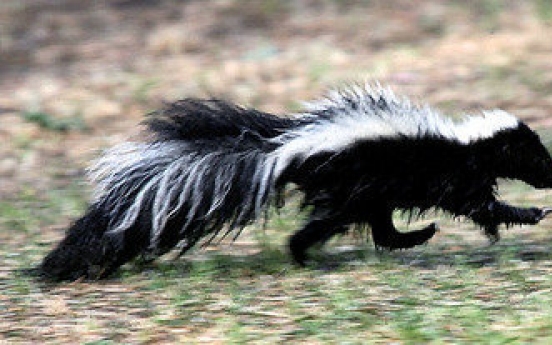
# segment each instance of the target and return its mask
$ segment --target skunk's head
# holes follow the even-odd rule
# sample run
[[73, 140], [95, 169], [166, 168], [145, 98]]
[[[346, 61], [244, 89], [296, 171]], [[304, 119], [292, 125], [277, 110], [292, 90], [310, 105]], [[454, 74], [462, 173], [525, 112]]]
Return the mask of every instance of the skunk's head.
[[499, 145], [495, 147], [498, 166], [494, 168], [499, 170], [500, 177], [522, 180], [536, 188], [552, 188], [552, 157], [541, 141], [538, 135], [522, 122], [519, 122], [517, 127], [508, 129], [496, 134], [495, 141]]

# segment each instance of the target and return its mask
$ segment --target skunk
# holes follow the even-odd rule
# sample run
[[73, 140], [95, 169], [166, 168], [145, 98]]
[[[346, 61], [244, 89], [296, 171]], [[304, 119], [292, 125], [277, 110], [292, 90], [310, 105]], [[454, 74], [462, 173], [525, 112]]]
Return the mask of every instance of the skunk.
[[201, 240], [206, 242], [233, 233], [236, 237], [244, 227], [260, 218], [270, 206], [282, 206], [285, 186], [292, 184], [302, 193], [303, 203], [310, 211], [306, 225], [290, 237], [289, 248], [293, 259], [302, 266], [307, 260], [306, 249], [347, 230], [350, 225], [369, 226], [375, 247], [391, 250], [409, 248], [427, 242], [438, 231], [435, 224], [405, 233], [397, 231], [392, 221], [392, 212], [398, 210], [422, 214], [433, 207], [455, 216], [465, 216], [481, 227], [492, 242], [499, 239], [498, 225], [536, 224], [549, 213], [550, 209], [512, 207], [496, 199], [497, 178], [518, 179], [538, 188], [552, 188], [552, 158], [535, 132], [515, 117], [503, 111], [495, 110], [457, 120], [444, 117], [427, 106], [419, 106], [383, 87], [367, 85], [332, 92], [325, 99], [307, 104], [304, 113], [288, 117], [281, 117], [217, 100], [185, 99], [169, 105], [147, 117], [145, 122], [150, 138], [143, 142], [127, 142], [107, 151], [89, 170], [89, 177], [97, 186], [94, 199], [86, 213], [72, 225], [59, 245], [44, 258], [38, 269], [42, 276], [53, 280], [98, 279], [106, 277], [126, 262], [140, 255], [159, 256], [176, 247], [183, 253]]

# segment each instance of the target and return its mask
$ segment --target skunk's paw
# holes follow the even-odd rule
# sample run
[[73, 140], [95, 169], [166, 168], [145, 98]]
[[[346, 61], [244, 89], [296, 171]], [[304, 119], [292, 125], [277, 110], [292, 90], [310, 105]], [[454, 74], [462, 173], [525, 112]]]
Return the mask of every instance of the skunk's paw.
[[541, 208], [543, 209], [538, 209], [539, 212], [538, 217], [538, 221], [536, 222], [540, 221], [545, 218], [550, 214], [552, 213], [552, 208]]
[[529, 224], [533, 225], [537, 224], [551, 213], [552, 213], [552, 208], [543, 208], [531, 207], [533, 208], [528, 208], [525, 213], [522, 217], [520, 222], [518, 223], [523, 224]]

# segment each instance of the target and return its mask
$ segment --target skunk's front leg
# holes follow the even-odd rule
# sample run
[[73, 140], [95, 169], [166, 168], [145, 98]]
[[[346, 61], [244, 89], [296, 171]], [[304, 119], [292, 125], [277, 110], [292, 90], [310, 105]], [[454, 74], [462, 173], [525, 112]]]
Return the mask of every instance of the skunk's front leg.
[[528, 208], [515, 207], [496, 200], [492, 200], [469, 215], [472, 220], [483, 227], [487, 236], [494, 242], [498, 241], [500, 237], [498, 231], [498, 226], [501, 224], [511, 225], [518, 224], [536, 224], [548, 215], [552, 210], [546, 208], [542, 209], [534, 207]]
[[499, 201], [494, 200], [494, 201], [489, 202], [471, 214], [471, 217], [474, 221], [483, 225], [490, 224], [505, 224], [509, 225], [516, 224], [536, 224], [550, 213], [551, 209], [542, 209], [534, 207], [528, 208], [515, 207]]

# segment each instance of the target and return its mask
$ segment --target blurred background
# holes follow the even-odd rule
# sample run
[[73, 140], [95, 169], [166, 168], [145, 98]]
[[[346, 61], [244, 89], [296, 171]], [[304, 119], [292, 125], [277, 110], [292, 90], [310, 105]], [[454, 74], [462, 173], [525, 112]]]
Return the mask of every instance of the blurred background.
[[[90, 189], [84, 182], [84, 168], [101, 150], [129, 138], [140, 138], [139, 124], [145, 114], [171, 101], [186, 97], [219, 97], [278, 114], [300, 111], [301, 101], [319, 97], [329, 89], [355, 82], [378, 81], [415, 100], [430, 104], [452, 116], [465, 112], [475, 113], [484, 108], [502, 108], [526, 120], [544, 136], [546, 144], [550, 146], [552, 120], [552, 0], [396, 0], [102, 0], [1, 0], [0, 10], [0, 285], [14, 267], [30, 267], [61, 237], [68, 223], [83, 211], [90, 196]], [[549, 196], [524, 189], [512, 189], [513, 197], [524, 201], [541, 200]], [[31, 325], [30, 309], [1, 316], [10, 322]], [[68, 317], [53, 304], [47, 308], [60, 318]]]
[[39, 192], [66, 181], [58, 175], [76, 174], [99, 149], [121, 141], [136, 132], [143, 115], [169, 101], [191, 96], [217, 96], [279, 114], [300, 110], [300, 101], [318, 97], [328, 89], [352, 82], [379, 81], [417, 100], [422, 100], [450, 113], [477, 111], [482, 108], [504, 108], [538, 126], [552, 125], [552, 70], [552, 2], [548, 0], [514, 1], [484, 0], [415, 1], [341, 0], [218, 0], [214, 1], [172, 0], [116, 0], [94, 1], [58, 0], [3, 0], [0, 6], [0, 139], [4, 144], [0, 149], [0, 198], [19, 194], [24, 186], [28, 192]]

